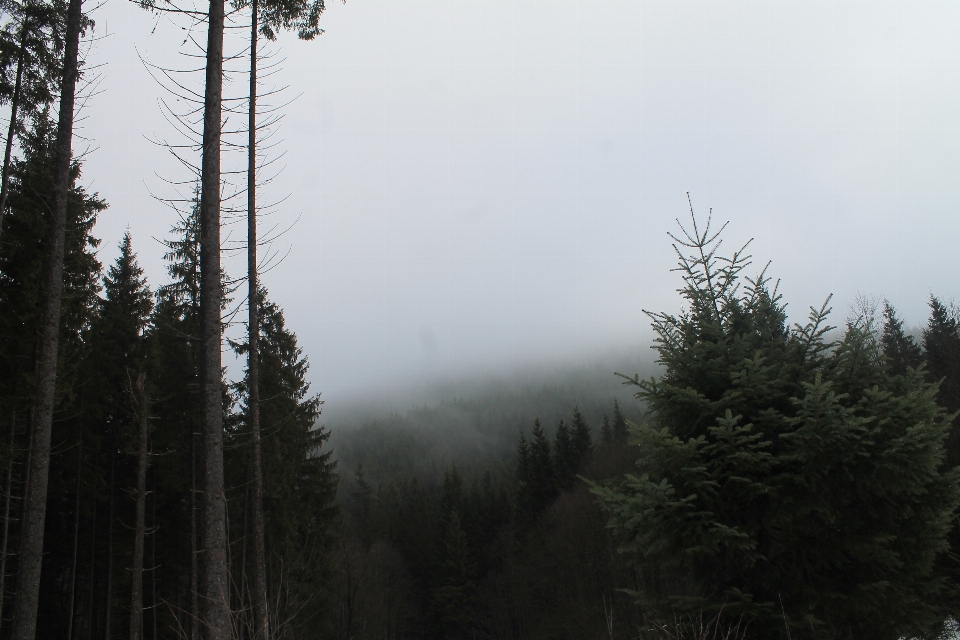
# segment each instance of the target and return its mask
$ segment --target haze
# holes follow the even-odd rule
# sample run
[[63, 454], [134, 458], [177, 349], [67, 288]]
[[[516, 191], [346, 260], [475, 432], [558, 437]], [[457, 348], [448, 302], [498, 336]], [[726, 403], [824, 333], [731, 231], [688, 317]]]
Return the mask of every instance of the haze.
[[[622, 350], [633, 359], [651, 337], [643, 310], [677, 310], [679, 279], [666, 233], [687, 216], [686, 191], [698, 212], [729, 223], [726, 243], [739, 244], [752, 237], [757, 268], [769, 260], [795, 320], [833, 292], [836, 323], [859, 294], [888, 297], [910, 326], [925, 321], [929, 294], [955, 295], [960, 155], [960, 4], [945, 2], [571, 2], [403, 1], [330, 1], [322, 20], [326, 32], [314, 43], [283, 39], [277, 48], [286, 61], [272, 82], [290, 87], [277, 147], [286, 168], [266, 190], [265, 199], [289, 196], [263, 227], [292, 228], [274, 244], [286, 258], [263, 278], [312, 362], [311, 380], [329, 401], [367, 389], [400, 389], [414, 381], [592, 359]], [[163, 93], [138, 57], [181, 68], [199, 64], [175, 55], [185, 31], [122, 0], [112, 0], [94, 14], [100, 36], [88, 59], [108, 66], [81, 132], [96, 148], [84, 163], [93, 187], [112, 205], [97, 225], [103, 263], [113, 261], [122, 231], [129, 225], [152, 287], [165, 282], [160, 244], [175, 216], [149, 194], [171, 198], [173, 189], [159, 177], [184, 178], [165, 150], [149, 141], [172, 133], [156, 101]], [[242, 96], [244, 79], [238, 77], [228, 90]], [[243, 262], [227, 262], [232, 274], [242, 275]], [[234, 50], [242, 49], [243, 32], [236, 32]]]

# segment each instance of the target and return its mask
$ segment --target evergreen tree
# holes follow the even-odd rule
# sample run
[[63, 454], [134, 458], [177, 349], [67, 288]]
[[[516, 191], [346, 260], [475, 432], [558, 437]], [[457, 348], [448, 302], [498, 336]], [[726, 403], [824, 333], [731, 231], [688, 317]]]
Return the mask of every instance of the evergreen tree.
[[35, 636], [39, 601], [54, 412], [56, 403], [59, 342], [64, 288], [66, 233], [74, 163], [72, 151], [76, 84], [79, 77], [79, 37], [85, 26], [82, 10], [82, 0], [69, 0], [65, 30], [63, 63], [61, 69], [58, 123], [53, 164], [50, 217], [47, 222], [47, 242], [42, 281], [42, 298], [38, 337], [37, 373], [30, 438], [29, 479], [23, 501], [21, 524], [23, 533], [20, 551], [12, 638], [16, 640], [33, 640]]
[[885, 300], [884, 311], [884, 322], [881, 339], [884, 359], [891, 375], [905, 375], [908, 368], [918, 368], [923, 361], [923, 355], [920, 346], [916, 344], [912, 336], [906, 335], [903, 330], [903, 322], [897, 317], [895, 309]]
[[[280, 602], [277, 614], [305, 634], [310, 617], [305, 608], [319, 598], [325, 556], [333, 533], [333, 525], [337, 512], [334, 502], [337, 484], [336, 463], [331, 460], [332, 451], [324, 448], [330, 434], [324, 427], [316, 424], [322, 404], [319, 395], [310, 395], [306, 375], [309, 364], [297, 342], [296, 335], [287, 329], [283, 312], [277, 304], [268, 300], [266, 290], [260, 288], [260, 347], [261, 423], [264, 430], [263, 449], [266, 537], [268, 555], [276, 558], [268, 585], [286, 585], [283, 593], [271, 592], [270, 602]], [[239, 417], [240, 429], [230, 434], [230, 442], [249, 442], [248, 412], [244, 410]], [[249, 457], [239, 455], [230, 460], [235, 469], [232, 477], [243, 477], [249, 467]], [[247, 396], [247, 378], [235, 386], [235, 393], [244, 401]], [[247, 348], [246, 343], [231, 343], [238, 354], [245, 355]]]
[[517, 505], [521, 522], [528, 524], [535, 520], [539, 513], [551, 503], [557, 495], [556, 460], [551, 454], [551, 447], [538, 418], [534, 420], [533, 433], [533, 440], [528, 442], [521, 433], [518, 449], [518, 468]]
[[[931, 379], [939, 382], [937, 402], [950, 413], [960, 412], [960, 318], [937, 298], [932, 296], [930, 302], [931, 314], [923, 333], [923, 344], [926, 368]], [[954, 416], [951, 430], [947, 442], [946, 464], [950, 467], [960, 465], [960, 421]]]
[[660, 380], [631, 379], [656, 422], [637, 429], [643, 467], [617, 485], [595, 488], [641, 571], [640, 597], [647, 607], [667, 615], [714, 615], [749, 619], [748, 637], [874, 638], [891, 640], [935, 633], [957, 607], [940, 608], [949, 585], [936, 567], [947, 551], [946, 536], [959, 500], [956, 471], [942, 472], [943, 444], [949, 424], [934, 400], [936, 389], [915, 371], [904, 377], [887, 377], [875, 332], [862, 320], [849, 324], [841, 340], [827, 341], [826, 306], [812, 312], [808, 324], [788, 330], [784, 306], [763, 276], [741, 288], [741, 271], [749, 261], [742, 250], [728, 258], [717, 255], [718, 235], [698, 228], [694, 219], [694, 230], [676, 241], [685, 285], [682, 292], [688, 310], [680, 315], [651, 314], [664, 373]]
[[576, 405], [573, 410], [573, 417], [571, 425], [571, 442], [575, 457], [576, 463], [576, 471], [579, 471], [591, 450], [592, 444], [591, 430], [580, 410]]
[[610, 444], [613, 440], [613, 431], [610, 424], [609, 416], [604, 412], [601, 423], [601, 439], [604, 444]]
[[626, 443], [628, 435], [627, 424], [626, 420], [623, 415], [617, 399], [614, 400], [613, 423], [613, 441], [620, 443]]
[[476, 590], [476, 580], [478, 569], [461, 522], [460, 514], [453, 510], [449, 515], [443, 536], [443, 556], [440, 575], [440, 583], [433, 593], [434, 605], [445, 637], [459, 637], [466, 628], [470, 619], [470, 606]]
[[[0, 373], [0, 415], [8, 432], [12, 427], [15, 438], [11, 449], [9, 440], [1, 451], [5, 463], [12, 452], [16, 467], [6, 467], [11, 479], [4, 491], [15, 491], [8, 519], [7, 578], [21, 557], [13, 548], [22, 537], [22, 500], [26, 474], [23, 465], [27, 448], [25, 435], [31, 423], [32, 406], [36, 391], [37, 328], [41, 319], [44, 263], [47, 252], [53, 175], [52, 166], [55, 147], [55, 127], [46, 114], [33, 122], [22, 144], [22, 158], [12, 161], [9, 198], [0, 258]], [[107, 205], [75, 184], [81, 168], [75, 162], [72, 167], [65, 222], [62, 301], [58, 331], [57, 387], [51, 437], [54, 442], [77, 445], [81, 420], [77, 418], [84, 405], [84, 376], [80, 364], [89, 351], [84, 336], [95, 313], [101, 268], [95, 253], [99, 241], [90, 235], [98, 214]], [[44, 560], [52, 566], [44, 575], [66, 575], [71, 585], [73, 534], [77, 521], [74, 512], [78, 481], [76, 473], [80, 459], [77, 447], [69, 447], [65, 455], [56, 457], [48, 478], [49, 526], [45, 526], [48, 539]], [[64, 634], [67, 602], [41, 597], [40, 633]], [[90, 480], [85, 464], [82, 469], [84, 484]], [[5, 581], [7, 593], [13, 593], [12, 584]]]
[[572, 488], [573, 480], [577, 470], [577, 452], [569, 429], [564, 421], [560, 419], [555, 433], [553, 451], [553, 475], [557, 488], [561, 491], [567, 491]]

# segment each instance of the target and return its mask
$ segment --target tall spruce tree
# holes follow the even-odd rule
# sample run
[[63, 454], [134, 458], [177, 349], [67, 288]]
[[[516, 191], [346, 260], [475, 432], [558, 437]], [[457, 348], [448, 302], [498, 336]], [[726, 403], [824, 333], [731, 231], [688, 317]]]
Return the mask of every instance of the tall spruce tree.
[[923, 354], [919, 345], [914, 341], [913, 337], [904, 333], [903, 323], [897, 316], [896, 311], [890, 303], [885, 301], [883, 314], [884, 320], [881, 338], [881, 343], [884, 359], [891, 375], [905, 375], [908, 368], [918, 368], [923, 361]]
[[812, 311], [808, 324], [788, 329], [784, 307], [764, 276], [743, 282], [741, 271], [750, 261], [742, 250], [726, 257], [718, 255], [719, 234], [693, 220], [693, 228], [674, 238], [684, 282], [685, 311], [679, 315], [651, 313], [664, 375], [658, 380], [631, 379], [655, 420], [635, 431], [641, 452], [638, 472], [611, 486], [594, 487], [640, 571], [640, 599], [651, 610], [668, 615], [709, 615], [750, 620], [747, 637], [899, 639], [936, 633], [957, 608], [943, 609], [940, 604], [950, 585], [936, 567], [948, 550], [946, 539], [959, 500], [956, 470], [943, 468], [943, 444], [950, 423], [935, 402], [936, 388], [915, 371], [899, 378], [887, 375], [874, 329], [862, 320], [849, 324], [840, 340], [828, 341], [827, 307]]
[[[319, 394], [311, 396], [306, 376], [309, 364], [297, 342], [296, 335], [287, 328], [282, 309], [267, 298], [267, 292], [261, 287], [259, 294], [260, 337], [259, 362], [262, 397], [260, 409], [261, 424], [265, 434], [262, 442], [265, 507], [265, 543], [268, 553], [267, 564], [271, 556], [277, 558], [266, 584], [277, 590], [267, 593], [279, 609], [273, 613], [304, 634], [310, 617], [305, 609], [319, 598], [320, 581], [337, 511], [334, 501], [338, 478], [331, 450], [324, 450], [330, 434], [322, 425], [316, 425], [322, 403]], [[230, 434], [231, 442], [249, 443], [248, 409], [242, 406], [237, 430]], [[243, 478], [249, 468], [250, 457], [239, 455], [233, 458], [233, 477]], [[236, 395], [243, 401], [248, 398], [249, 376], [234, 386]], [[231, 342], [239, 356], [248, 353], [248, 344]]]
[[63, 12], [58, 3], [24, 0], [20, 2], [5, 3], [4, 9], [11, 19], [0, 32], [0, 102], [8, 102], [10, 106], [3, 163], [0, 173], [0, 239], [3, 231], [3, 215], [6, 211], [9, 192], [8, 186], [14, 142], [22, 133], [23, 123], [39, 116], [53, 101], [55, 84], [59, 71], [59, 61], [63, 52]]
[[248, 391], [247, 406], [251, 437], [252, 475], [253, 491], [252, 502], [254, 537], [253, 543], [254, 561], [254, 605], [256, 636], [265, 640], [271, 640], [271, 632], [267, 603], [265, 539], [263, 504], [263, 478], [259, 402], [259, 365], [255, 355], [258, 351], [259, 317], [256, 301], [260, 287], [258, 274], [257, 191], [257, 167], [258, 163], [257, 142], [259, 35], [274, 41], [278, 29], [297, 29], [299, 38], [305, 40], [313, 39], [320, 31], [318, 21], [324, 7], [324, 0], [249, 0], [251, 13], [249, 93], [248, 110], [247, 196], [248, 322]]
[[580, 470], [591, 450], [592, 446], [592, 441], [591, 430], [578, 406], [574, 406], [571, 424], [571, 443], [575, 454], [576, 462], [576, 471]]
[[159, 538], [162, 564], [156, 571], [160, 572], [162, 589], [168, 589], [170, 601], [179, 602], [180, 618], [170, 621], [172, 627], [181, 628], [191, 640], [199, 639], [198, 489], [199, 456], [198, 437], [202, 430], [202, 409], [200, 393], [200, 362], [201, 356], [199, 300], [200, 264], [199, 204], [195, 202], [171, 230], [172, 238], [166, 241], [167, 273], [171, 281], [158, 289], [150, 336], [154, 367], [150, 372], [156, 397], [151, 410], [162, 427], [154, 435], [155, 448], [164, 454], [158, 458], [158, 481], [161, 519], [166, 523], [153, 534]]
[[67, 12], [64, 53], [61, 74], [59, 114], [53, 175], [51, 215], [47, 227], [47, 252], [42, 281], [43, 292], [39, 331], [39, 343], [37, 363], [37, 382], [30, 442], [29, 480], [23, 503], [22, 525], [23, 529], [12, 637], [16, 640], [33, 640], [35, 636], [39, 599], [50, 460], [52, 426], [56, 395], [66, 236], [68, 201], [72, 179], [72, 146], [76, 84], [79, 76], [78, 58], [80, 33], [84, 26], [81, 0], [70, 0]]
[[[960, 317], [938, 298], [931, 296], [930, 305], [931, 313], [922, 335], [926, 368], [933, 381], [939, 382], [937, 397], [939, 404], [952, 414], [960, 411]], [[960, 418], [954, 417], [950, 434], [947, 441], [947, 466], [960, 466]]]
[[[22, 158], [12, 161], [9, 199], [0, 262], [0, 360], [0, 412], [8, 429], [15, 433], [15, 469], [7, 468], [11, 478], [7, 490], [15, 493], [8, 516], [7, 568], [16, 571], [18, 543], [22, 533], [20, 510], [25, 473], [21, 474], [27, 448], [23, 435], [29, 427], [36, 382], [37, 327], [42, 307], [42, 280], [51, 196], [52, 169], [55, 146], [55, 127], [46, 116], [34, 120], [23, 140]], [[79, 460], [77, 444], [81, 426], [90, 427], [78, 417], [84, 407], [85, 376], [81, 365], [89, 350], [84, 336], [95, 313], [101, 266], [96, 258], [97, 240], [90, 235], [98, 214], [107, 205], [75, 184], [80, 168], [75, 162], [71, 169], [71, 184], [65, 221], [64, 284], [59, 331], [58, 385], [52, 441], [74, 444], [55, 458], [49, 487], [50, 505], [46, 511], [52, 520], [45, 528], [49, 538], [43, 561], [51, 564], [49, 576], [61, 571], [70, 576], [74, 529], [77, 521], [72, 509], [62, 505], [75, 503], [78, 481], [76, 471]], [[38, 634], [52, 633], [65, 635], [64, 621], [68, 606], [53, 606], [51, 599], [44, 599]], [[88, 486], [89, 476], [84, 465], [83, 487]], [[14, 592], [6, 582], [6, 594]]]

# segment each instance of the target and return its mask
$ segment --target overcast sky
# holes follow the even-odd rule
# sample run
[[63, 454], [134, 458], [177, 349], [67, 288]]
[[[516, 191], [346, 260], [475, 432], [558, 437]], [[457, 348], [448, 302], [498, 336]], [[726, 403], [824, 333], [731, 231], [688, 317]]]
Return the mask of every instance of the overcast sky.
[[[329, 399], [417, 379], [587, 358], [619, 348], [635, 351], [651, 335], [642, 310], [678, 310], [678, 280], [666, 232], [687, 216], [686, 191], [699, 213], [730, 221], [726, 241], [732, 246], [753, 237], [756, 262], [770, 261], [795, 320], [833, 292], [838, 323], [858, 294], [888, 297], [912, 326], [925, 321], [930, 292], [948, 298], [960, 294], [958, 267], [960, 228], [960, 2], [678, 2], [395, 0], [328, 0], [321, 38], [305, 44], [286, 37], [275, 48], [285, 60], [268, 85], [290, 86], [275, 149], [286, 169], [264, 192], [264, 198], [288, 197], [263, 227], [292, 228], [274, 244], [287, 258], [263, 278], [312, 362], [311, 381]], [[188, 32], [123, 0], [111, 0], [94, 15], [100, 36], [88, 59], [105, 64], [99, 94], [91, 98], [81, 132], [95, 149], [86, 161], [83, 180], [111, 204], [97, 225], [104, 263], [114, 260], [123, 230], [129, 226], [152, 286], [165, 282], [160, 244], [175, 216], [150, 196], [173, 197], [166, 179], [183, 179], [185, 174], [151, 138], [175, 139], [157, 101], [164, 93], [139, 59], [184, 69], [200, 63], [177, 54]], [[246, 79], [237, 75], [226, 91], [242, 96]], [[228, 50], [243, 49], [243, 30], [229, 36]], [[242, 275], [243, 260], [228, 262], [232, 275]]]

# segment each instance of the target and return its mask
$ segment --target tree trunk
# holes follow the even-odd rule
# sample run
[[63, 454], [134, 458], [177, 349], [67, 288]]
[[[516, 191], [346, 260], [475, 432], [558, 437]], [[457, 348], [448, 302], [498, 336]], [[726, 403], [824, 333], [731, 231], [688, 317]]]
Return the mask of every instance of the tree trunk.
[[111, 640], [112, 614], [112, 569], [113, 565], [114, 511], [115, 460], [117, 445], [115, 433], [111, 449], [110, 478], [110, 487], [108, 533], [107, 566], [106, 570], [107, 574], [105, 592], [104, 639]]
[[10, 509], [12, 492], [13, 470], [15, 454], [16, 430], [16, 410], [11, 413], [10, 441], [9, 458], [5, 486], [2, 542], [0, 542], [0, 626], [2, 626], [5, 595], [5, 587], [7, 552], [9, 537]]
[[[159, 528], [157, 524], [157, 512], [156, 508], [157, 490], [156, 467], [153, 473], [153, 484], [154, 488], [152, 494], [152, 513], [151, 520], [152, 524], [151, 541], [151, 567], [150, 571], [151, 579], [151, 602], [152, 634], [152, 639], [157, 640], [158, 636], [157, 627], [157, 613], [158, 607], [156, 577], [157, 570], [156, 551], [156, 538]], [[152, 450], [153, 448], [151, 444], [150, 455], [152, 456]]]
[[0, 176], [0, 234], [2, 234], [2, 222], [5, 211], [8, 192], [8, 181], [13, 141], [16, 134], [19, 104], [22, 91], [22, 77], [26, 54], [26, 41], [28, 34], [28, 16], [24, 15], [20, 30], [20, 44], [14, 90], [11, 100], [10, 120], [8, 128], [2, 172]]
[[[95, 478], [93, 484], [93, 509], [91, 527], [90, 562], [90, 573], [89, 575], [90, 585], [88, 601], [88, 621], [89, 627], [87, 636], [91, 639], [93, 638], [95, 624], [94, 613], [94, 602], [96, 579], [96, 559], [97, 529], [98, 501], [98, 483]], [[95, 469], [99, 462], [99, 452], [95, 451], [93, 463]]]
[[78, 442], [78, 454], [76, 488], [75, 505], [75, 519], [73, 537], [73, 552], [71, 572], [71, 580], [69, 592], [69, 596], [67, 628], [67, 633], [66, 640], [72, 640], [74, 623], [77, 565], [78, 553], [80, 510], [82, 458], [82, 434], [81, 438]]
[[141, 373], [136, 380], [136, 390], [138, 398], [139, 428], [137, 477], [135, 519], [134, 528], [135, 532], [131, 586], [130, 623], [129, 640], [141, 640], [143, 636], [143, 579], [145, 524], [146, 478], [148, 460], [147, 451], [149, 428], [149, 411], [145, 383], [145, 374]]
[[201, 331], [202, 365], [201, 378], [203, 417], [203, 491], [201, 537], [204, 559], [204, 568], [201, 600], [203, 607], [201, 619], [207, 629], [206, 640], [228, 640], [231, 634], [230, 595], [228, 579], [225, 494], [224, 489], [221, 358], [222, 337], [221, 326], [222, 288], [220, 252], [221, 127], [222, 107], [224, 12], [224, 0], [210, 0], [208, 19], [201, 182]]
[[39, 332], [40, 343], [36, 397], [34, 403], [36, 413], [31, 436], [32, 444], [30, 478], [25, 499], [22, 528], [24, 532], [12, 635], [12, 640], [34, 640], [38, 610], [49, 470], [52, 424], [56, 387], [60, 317], [62, 297], [67, 203], [70, 181], [75, 94], [78, 71], [78, 52], [82, 13], [82, 0], [69, 0], [60, 96], [59, 117], [54, 171], [52, 217], [48, 229], [48, 254], [44, 276], [43, 306]]
[[196, 510], [196, 495], [197, 491], [196, 480], [195, 433], [191, 432], [190, 437], [191, 470], [190, 497], [190, 620], [190, 640], [199, 640], [198, 566], [197, 557], [197, 533]]
[[251, 0], [250, 86], [248, 136], [248, 307], [248, 407], [252, 441], [254, 553], [254, 607], [255, 629], [254, 638], [258, 640], [271, 640], [267, 600], [265, 556], [263, 500], [263, 485], [259, 401], [259, 294], [257, 264], [256, 179], [256, 141], [257, 78], [258, 11], [257, 0]]

